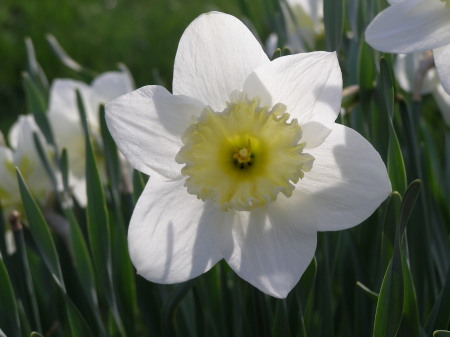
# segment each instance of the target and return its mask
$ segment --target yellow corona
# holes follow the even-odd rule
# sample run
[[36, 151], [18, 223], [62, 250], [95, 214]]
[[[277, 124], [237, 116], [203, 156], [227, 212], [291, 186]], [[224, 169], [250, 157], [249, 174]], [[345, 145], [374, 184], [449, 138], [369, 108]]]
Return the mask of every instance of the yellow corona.
[[184, 145], [176, 156], [176, 161], [184, 166], [181, 173], [187, 177], [185, 185], [189, 193], [195, 195], [200, 199], [214, 201], [223, 210], [230, 209], [248, 211], [276, 200], [278, 194], [282, 193], [288, 197], [291, 196], [294, 186], [312, 167], [314, 159], [311, 155], [303, 152], [306, 143], [302, 141], [302, 130], [296, 119], [289, 120], [290, 116], [286, 111], [286, 106], [278, 103], [272, 107], [260, 105], [260, 97], [249, 98], [243, 93], [234, 93], [225, 110], [221, 112], [215, 112], [209, 107], [205, 108], [198, 120], [187, 129], [182, 138]]

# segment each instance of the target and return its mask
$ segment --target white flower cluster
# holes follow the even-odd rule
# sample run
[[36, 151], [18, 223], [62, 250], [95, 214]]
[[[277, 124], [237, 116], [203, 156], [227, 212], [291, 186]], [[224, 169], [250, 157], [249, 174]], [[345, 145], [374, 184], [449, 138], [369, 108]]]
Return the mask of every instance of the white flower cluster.
[[[380, 51], [399, 54], [407, 54], [397, 56], [396, 75], [400, 85], [405, 91], [419, 91], [415, 94], [426, 93], [432, 93], [440, 109], [446, 124], [450, 126], [450, 9], [447, 1], [431, 0], [388, 0], [390, 6], [377, 15], [367, 28], [365, 36], [368, 43], [374, 48]], [[431, 51], [434, 58], [436, 73], [433, 68], [430, 73], [425, 73], [431, 66], [424, 70], [420, 63]]]
[[[5, 217], [8, 217], [12, 210], [17, 210], [24, 215], [19, 191], [15, 169], [19, 168], [31, 192], [40, 206], [45, 208], [49, 204], [56, 189], [62, 189], [57, 164], [49, 168], [55, 173], [58, 186], [54, 186], [50, 180], [49, 175], [38, 152], [37, 142], [39, 142], [48, 161], [52, 165], [56, 154], [66, 149], [68, 154], [69, 174], [69, 184], [73, 195], [81, 206], [86, 205], [85, 156], [85, 143], [76, 98], [76, 89], [80, 92], [87, 115], [87, 120], [94, 143], [101, 147], [99, 112], [100, 105], [133, 90], [133, 83], [127, 72], [114, 71], [102, 74], [95, 78], [90, 85], [70, 79], [58, 79], [54, 81], [50, 89], [48, 110], [46, 116], [51, 128], [55, 144], [50, 144], [38, 126], [32, 114], [20, 116], [11, 128], [7, 140], [0, 132], [0, 201]], [[102, 154], [100, 150], [97, 154], [101, 157]]]

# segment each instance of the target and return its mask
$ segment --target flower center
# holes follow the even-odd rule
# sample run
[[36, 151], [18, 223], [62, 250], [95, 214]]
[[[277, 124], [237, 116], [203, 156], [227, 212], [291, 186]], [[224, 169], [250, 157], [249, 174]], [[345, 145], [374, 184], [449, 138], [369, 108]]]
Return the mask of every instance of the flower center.
[[185, 184], [189, 193], [195, 195], [202, 200], [210, 200], [216, 202], [222, 210], [232, 209], [249, 211], [275, 200], [280, 192], [289, 197], [299, 179], [303, 178], [304, 173], [311, 170], [314, 158], [310, 155], [303, 152], [306, 142], [300, 142], [302, 135], [301, 129], [296, 119], [288, 122], [289, 115], [284, 104], [276, 104], [271, 109], [267, 106], [260, 106], [259, 96], [249, 100], [243, 93], [235, 93], [223, 112], [214, 112], [207, 106], [197, 121], [186, 130], [182, 138], [184, 145], [176, 156], [176, 161], [184, 166], [181, 173], [187, 177]]
[[235, 160], [235, 164], [242, 169], [252, 164], [251, 142], [249, 137], [247, 147], [244, 147], [240, 149], [235, 149], [235, 154], [234, 152], [233, 159]]

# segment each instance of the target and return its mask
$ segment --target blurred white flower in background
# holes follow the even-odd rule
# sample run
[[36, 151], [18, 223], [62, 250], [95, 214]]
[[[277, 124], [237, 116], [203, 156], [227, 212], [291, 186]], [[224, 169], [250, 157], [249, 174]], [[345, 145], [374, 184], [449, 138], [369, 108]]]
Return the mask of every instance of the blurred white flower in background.
[[396, 57], [395, 67], [395, 75], [400, 86], [404, 90], [408, 92], [413, 92], [418, 89], [414, 86], [420, 85], [420, 94], [432, 94], [440, 110], [445, 123], [450, 127], [450, 95], [446, 92], [441, 84], [434, 68], [425, 69], [421, 69], [424, 61], [427, 62], [431, 56], [429, 51], [422, 53], [400, 54]]
[[24, 115], [19, 117], [18, 121], [12, 126], [8, 138], [11, 149], [4, 145], [0, 145], [0, 201], [5, 215], [7, 218], [12, 210], [17, 210], [22, 214], [24, 214], [15, 170], [15, 166], [19, 168], [31, 192], [37, 201], [41, 206], [45, 205], [54, 188], [40, 159], [34, 140], [34, 133], [38, 137], [43, 148], [49, 158], [52, 158], [54, 151], [52, 147], [47, 144], [45, 138], [38, 127], [32, 115]]
[[52, 84], [50, 91], [49, 106], [47, 115], [52, 128], [53, 134], [59, 151], [65, 148], [68, 154], [70, 172], [69, 183], [73, 193], [80, 205], [85, 206], [87, 201], [86, 192], [85, 167], [85, 142], [76, 97], [76, 90], [79, 90], [82, 97], [94, 147], [98, 160], [102, 160], [102, 145], [100, 129], [99, 112], [100, 105], [104, 104], [113, 99], [134, 89], [133, 81], [127, 71], [110, 71], [102, 74], [95, 78], [90, 86], [82, 82], [70, 79], [56, 79]]
[[[285, 23], [285, 28], [287, 36], [287, 40], [285, 44], [291, 51], [295, 53], [315, 50], [316, 43], [316, 39], [324, 35], [323, 10], [323, 0], [289, 0], [285, 1], [280, 1], [283, 16]], [[266, 44], [266, 50], [269, 56], [273, 54], [277, 47], [279, 36], [275, 33], [271, 33]]]
[[151, 281], [162, 283], [182, 282], [204, 273], [222, 258], [241, 277], [262, 291], [276, 297], [284, 298], [297, 283], [314, 256], [317, 231], [335, 231], [355, 226], [370, 216], [392, 191], [385, 164], [372, 145], [355, 131], [335, 122], [340, 111], [342, 92], [342, 75], [335, 53], [319, 52], [283, 56], [270, 61], [251, 32], [235, 17], [221, 13], [211, 12], [200, 16], [187, 27], [179, 43], [174, 65], [173, 95], [161, 86], [147, 86], [122, 96], [106, 105], [108, 127], [120, 150], [135, 168], [151, 176], [135, 207], [129, 228], [128, 241], [131, 259], [139, 274]]
[[369, 25], [366, 30], [365, 35], [366, 41], [374, 48], [380, 51], [400, 54], [405, 53], [424, 52], [422, 51], [433, 50], [437, 72], [443, 87], [446, 92], [450, 94], [450, 5], [448, 1], [436, 0], [389, 0], [390, 6], [378, 14]]

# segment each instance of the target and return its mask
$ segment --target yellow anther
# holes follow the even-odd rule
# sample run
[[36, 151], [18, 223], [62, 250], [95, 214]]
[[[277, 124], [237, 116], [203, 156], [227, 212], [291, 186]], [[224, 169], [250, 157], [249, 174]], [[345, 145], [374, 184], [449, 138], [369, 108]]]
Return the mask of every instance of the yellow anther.
[[235, 152], [233, 156], [234, 160], [235, 158], [239, 164], [245, 164], [251, 161], [251, 142], [249, 138], [247, 147], [244, 147], [240, 149], [241, 150], [235, 148]]

